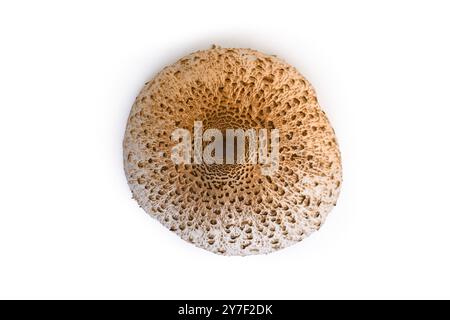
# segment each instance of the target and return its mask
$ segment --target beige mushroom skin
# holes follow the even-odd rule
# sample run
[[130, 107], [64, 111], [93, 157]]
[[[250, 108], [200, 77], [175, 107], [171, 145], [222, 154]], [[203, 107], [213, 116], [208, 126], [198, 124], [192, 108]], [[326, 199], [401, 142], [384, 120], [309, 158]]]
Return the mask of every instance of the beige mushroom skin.
[[[152, 80], [146, 83], [132, 107], [123, 144], [125, 173], [134, 198], [145, 211], [183, 239], [211, 252], [224, 255], [240, 255], [265, 254], [284, 248], [300, 241], [321, 227], [331, 209], [335, 206], [340, 190], [342, 175], [341, 158], [334, 131], [318, 103], [315, 92], [307, 80], [293, 67], [278, 58], [249, 49], [214, 48], [208, 50], [195, 52], [166, 67]], [[171, 159], [171, 149], [177, 143], [171, 140], [171, 133], [179, 127], [193, 131], [194, 121], [203, 121], [204, 129], [215, 128], [222, 130], [228, 128], [277, 128], [280, 134], [279, 169], [271, 176], [262, 175], [259, 164], [212, 165], [200, 164], [175, 165]]]

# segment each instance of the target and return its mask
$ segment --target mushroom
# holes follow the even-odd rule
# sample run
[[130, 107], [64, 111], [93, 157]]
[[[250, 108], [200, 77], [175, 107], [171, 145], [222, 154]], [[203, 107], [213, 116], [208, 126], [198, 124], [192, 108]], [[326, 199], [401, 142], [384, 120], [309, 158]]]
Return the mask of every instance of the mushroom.
[[[165, 68], [146, 84], [133, 104], [128, 121], [123, 144], [125, 173], [134, 198], [145, 211], [183, 239], [211, 252], [224, 255], [245, 255], [269, 253], [289, 246], [302, 240], [322, 226], [328, 214], [335, 205], [340, 191], [342, 177], [341, 158], [334, 131], [318, 103], [315, 92], [310, 84], [295, 68], [278, 58], [249, 49], [213, 48], [193, 53]], [[172, 133], [179, 128], [194, 132], [194, 123], [202, 121], [203, 130], [216, 129], [223, 133], [226, 129], [276, 129], [279, 133], [279, 144], [277, 170], [270, 175], [264, 174], [260, 163], [198, 163], [194, 162], [174, 163], [172, 153], [178, 142], [172, 139]]]

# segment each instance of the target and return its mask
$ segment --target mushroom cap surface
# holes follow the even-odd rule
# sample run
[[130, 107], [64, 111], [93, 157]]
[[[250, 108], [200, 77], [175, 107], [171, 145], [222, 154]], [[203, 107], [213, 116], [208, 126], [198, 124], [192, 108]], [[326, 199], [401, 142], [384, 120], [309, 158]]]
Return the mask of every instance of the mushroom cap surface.
[[[125, 173], [134, 198], [145, 211], [183, 239], [201, 248], [222, 255], [245, 255], [269, 253], [297, 243], [321, 227], [337, 200], [340, 191], [342, 176], [341, 158], [334, 131], [318, 103], [315, 92], [310, 84], [296, 69], [275, 56], [270, 56], [251, 49], [214, 48], [195, 52], [166, 67], [144, 86], [132, 107], [128, 121], [123, 144]], [[194, 132], [194, 121], [202, 121], [205, 129], [279, 129], [279, 169], [271, 175], [262, 174], [260, 164], [175, 164], [171, 158], [172, 148], [177, 144], [170, 136], [178, 127]]]

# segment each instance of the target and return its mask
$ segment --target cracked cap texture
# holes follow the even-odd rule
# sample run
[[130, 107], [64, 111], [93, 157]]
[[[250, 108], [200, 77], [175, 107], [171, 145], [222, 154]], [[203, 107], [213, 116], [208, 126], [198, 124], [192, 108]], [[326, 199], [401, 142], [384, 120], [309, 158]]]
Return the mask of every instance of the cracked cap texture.
[[[245, 255], [269, 253], [297, 243], [321, 227], [338, 198], [342, 177], [341, 158], [334, 132], [325, 114], [319, 106], [314, 89], [296, 69], [275, 56], [270, 56], [251, 49], [235, 49], [214, 47], [208, 50], [195, 52], [166, 67], [144, 86], [132, 107], [127, 126], [123, 144], [125, 173], [134, 198], [145, 211], [183, 239], [201, 248], [222, 255]], [[259, 164], [195, 164], [175, 165], [171, 159], [172, 148], [178, 143], [171, 140], [171, 133], [178, 128], [184, 128], [193, 133], [194, 121], [202, 121], [204, 129], [279, 129], [279, 169], [271, 176], [263, 175]]]

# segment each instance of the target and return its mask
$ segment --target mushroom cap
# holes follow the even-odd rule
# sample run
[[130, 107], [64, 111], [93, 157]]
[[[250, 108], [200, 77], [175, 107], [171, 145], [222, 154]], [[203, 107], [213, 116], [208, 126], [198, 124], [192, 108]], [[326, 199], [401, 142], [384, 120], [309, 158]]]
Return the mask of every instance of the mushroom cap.
[[[125, 172], [133, 196], [145, 211], [183, 239], [211, 252], [224, 255], [246, 255], [268, 253], [284, 248], [302, 240], [321, 227], [338, 198], [342, 177], [341, 158], [334, 131], [318, 103], [315, 92], [309, 82], [293, 67], [278, 58], [249, 49], [234, 49], [214, 47], [210, 49], [193, 53], [160, 71], [154, 79], [146, 83], [132, 107], [123, 143]], [[203, 121], [204, 129], [213, 128], [254, 128], [279, 129], [279, 168], [272, 176], [262, 175], [260, 164], [175, 164], [171, 158], [172, 148], [178, 143], [171, 140], [172, 131], [182, 127], [193, 133], [194, 121]]]

